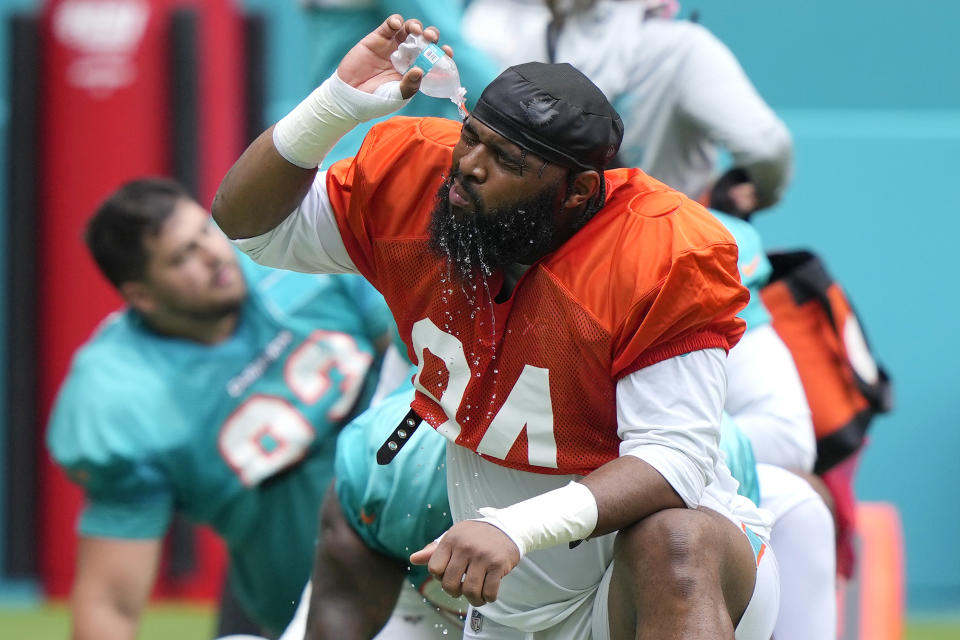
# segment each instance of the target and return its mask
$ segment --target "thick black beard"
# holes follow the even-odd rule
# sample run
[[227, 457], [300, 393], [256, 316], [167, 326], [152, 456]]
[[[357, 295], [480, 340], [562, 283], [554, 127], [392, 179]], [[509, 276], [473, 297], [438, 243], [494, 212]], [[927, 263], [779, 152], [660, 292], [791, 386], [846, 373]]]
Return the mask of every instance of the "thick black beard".
[[[510, 206], [486, 210], [482, 200], [458, 172], [453, 170], [438, 190], [430, 225], [430, 249], [449, 262], [452, 272], [463, 282], [469, 282], [478, 277], [485, 277], [513, 263], [529, 264], [552, 250], [559, 195], [562, 185], [549, 185], [533, 196]], [[463, 189], [471, 197], [475, 210], [471, 212], [455, 210], [450, 206], [449, 191], [453, 181], [458, 176]]]

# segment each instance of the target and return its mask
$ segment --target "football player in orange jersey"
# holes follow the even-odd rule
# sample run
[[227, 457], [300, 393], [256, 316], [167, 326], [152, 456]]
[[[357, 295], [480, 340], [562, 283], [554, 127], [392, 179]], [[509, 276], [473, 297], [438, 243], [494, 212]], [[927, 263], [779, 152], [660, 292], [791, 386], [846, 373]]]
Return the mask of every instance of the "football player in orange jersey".
[[[438, 41], [437, 31], [393, 15], [345, 56], [333, 77], [251, 145], [225, 178], [214, 202], [214, 217], [240, 248], [264, 264], [308, 271], [361, 272], [386, 296], [417, 372], [410, 422], [424, 421], [447, 438], [447, 485], [455, 524], [436, 542], [412, 555], [412, 562], [425, 563], [447, 592], [471, 601], [465, 638], [559, 639], [653, 637], [769, 639], [779, 600], [776, 563], [765, 542], [770, 522], [747, 499], [741, 499], [717, 448], [725, 388], [725, 356], [744, 330], [736, 315], [748, 298], [737, 277], [737, 246], [721, 225], [696, 203], [636, 170], [603, 171], [623, 138], [620, 118], [595, 86], [570, 65], [527, 64], [508, 69], [487, 87], [464, 124], [443, 120], [394, 118], [372, 129], [358, 154], [318, 174], [316, 168], [336, 140], [359, 121], [391, 113], [416, 92], [424, 71], [416, 67], [398, 74], [388, 58], [411, 32]], [[382, 449], [384, 463], [409, 437], [405, 422]]]

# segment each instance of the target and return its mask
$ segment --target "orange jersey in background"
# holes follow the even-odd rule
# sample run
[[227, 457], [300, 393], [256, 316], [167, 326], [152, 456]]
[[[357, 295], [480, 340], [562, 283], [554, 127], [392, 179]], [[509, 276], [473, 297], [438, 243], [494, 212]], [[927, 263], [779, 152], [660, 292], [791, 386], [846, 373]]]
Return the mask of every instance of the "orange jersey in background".
[[492, 302], [504, 282], [499, 272], [473, 286], [451, 278], [445, 259], [430, 251], [428, 226], [437, 191], [450, 169], [460, 123], [438, 119], [394, 118], [372, 129], [356, 158], [335, 164], [328, 173], [327, 188], [347, 251], [360, 271], [382, 292], [392, 310], [411, 359], [420, 366], [413, 409], [446, 437], [503, 466], [542, 473], [585, 474], [619, 455], [615, 391], [617, 380], [645, 366], [699, 349], [733, 347], [745, 328], [736, 315], [750, 297], [738, 277], [736, 244], [721, 224], [701, 206], [637, 170], [606, 171], [607, 202], [591, 221], [560, 248], [531, 266], [504, 303]]

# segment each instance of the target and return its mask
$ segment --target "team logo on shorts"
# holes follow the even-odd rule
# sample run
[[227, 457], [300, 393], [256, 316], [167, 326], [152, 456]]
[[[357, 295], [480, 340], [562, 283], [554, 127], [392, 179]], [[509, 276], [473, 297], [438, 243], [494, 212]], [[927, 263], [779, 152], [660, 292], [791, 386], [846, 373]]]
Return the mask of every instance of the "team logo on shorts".
[[471, 630], [475, 633], [479, 633], [482, 629], [483, 617], [481, 613], [476, 609], [472, 609], [470, 619], [470, 626]]

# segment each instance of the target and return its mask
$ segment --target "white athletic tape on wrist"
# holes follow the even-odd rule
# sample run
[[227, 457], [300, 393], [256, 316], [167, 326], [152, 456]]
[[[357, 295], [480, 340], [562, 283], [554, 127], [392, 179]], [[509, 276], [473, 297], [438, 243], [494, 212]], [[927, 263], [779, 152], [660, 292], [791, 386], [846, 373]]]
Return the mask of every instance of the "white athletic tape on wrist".
[[501, 509], [485, 507], [478, 510], [484, 517], [478, 520], [500, 528], [516, 545], [522, 558], [528, 552], [587, 538], [596, 528], [598, 513], [596, 500], [589, 488], [579, 482], [570, 482], [568, 485]]
[[384, 83], [372, 94], [359, 90], [347, 84], [335, 73], [288, 114], [277, 123], [273, 131], [273, 143], [280, 155], [294, 165], [307, 169], [316, 168], [341, 137], [359, 123], [390, 114], [402, 107], [407, 101], [401, 97], [398, 81]]

